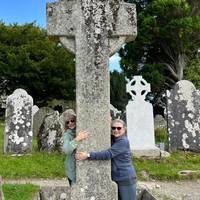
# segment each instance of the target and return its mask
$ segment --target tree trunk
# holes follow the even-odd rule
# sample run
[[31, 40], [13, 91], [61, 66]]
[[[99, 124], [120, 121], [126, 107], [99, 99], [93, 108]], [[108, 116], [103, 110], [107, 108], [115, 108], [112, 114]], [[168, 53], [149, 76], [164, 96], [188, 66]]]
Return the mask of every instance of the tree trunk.
[[183, 54], [179, 53], [176, 63], [176, 68], [178, 80], [182, 80], [183, 78], [183, 70], [185, 69], [187, 62], [187, 58], [185, 54]]

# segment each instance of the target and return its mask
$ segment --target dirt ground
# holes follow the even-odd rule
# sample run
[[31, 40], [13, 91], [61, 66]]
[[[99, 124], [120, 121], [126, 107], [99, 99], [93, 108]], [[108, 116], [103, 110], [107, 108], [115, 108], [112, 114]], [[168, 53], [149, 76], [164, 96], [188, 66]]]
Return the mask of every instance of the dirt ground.
[[[146, 189], [152, 193], [156, 199], [161, 200], [200, 200], [200, 180], [195, 180], [197, 181], [182, 181], [168, 182], [154, 181], [144, 182], [138, 181], [138, 187], [141, 187]], [[3, 180], [3, 183], [19, 184], [23, 184], [30, 183], [41, 186], [66, 186], [68, 185], [68, 181], [66, 179], [56, 180], [33, 179], [27, 179], [25, 180]]]

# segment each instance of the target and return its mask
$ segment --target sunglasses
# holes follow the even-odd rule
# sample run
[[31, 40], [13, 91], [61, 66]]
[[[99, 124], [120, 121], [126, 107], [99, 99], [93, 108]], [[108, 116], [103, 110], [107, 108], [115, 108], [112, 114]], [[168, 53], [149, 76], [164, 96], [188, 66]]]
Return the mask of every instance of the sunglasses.
[[73, 119], [65, 122], [67, 123], [65, 124], [69, 124], [70, 122], [73, 123], [76, 121]]
[[122, 129], [122, 127], [111, 127], [112, 131], [116, 130], [117, 128], [118, 131]]

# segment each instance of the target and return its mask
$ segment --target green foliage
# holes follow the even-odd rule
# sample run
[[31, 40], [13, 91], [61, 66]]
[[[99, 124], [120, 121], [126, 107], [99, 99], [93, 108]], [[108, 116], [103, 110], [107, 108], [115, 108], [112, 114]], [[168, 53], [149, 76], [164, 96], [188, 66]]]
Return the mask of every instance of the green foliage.
[[[153, 93], [161, 93], [165, 90], [171, 88], [179, 80], [183, 79], [183, 71], [190, 61], [196, 57], [197, 51], [200, 45], [200, 16], [198, 15], [197, 8], [198, 2], [182, 0], [153, 0], [143, 11], [138, 14], [138, 35], [135, 41], [125, 45], [125, 47], [121, 49], [119, 53], [122, 59], [120, 64], [127, 77], [131, 77], [139, 74], [146, 78], [147, 81], [151, 83]], [[155, 76], [155, 80], [151, 78]], [[151, 72], [153, 76], [150, 76]]]
[[165, 147], [165, 151], [167, 149], [169, 149], [169, 143], [167, 129], [165, 128], [157, 128], [155, 131], [155, 142], [156, 144], [163, 143], [164, 143]]
[[6, 80], [8, 81], [7, 86], [2, 89], [8, 94], [12, 93], [17, 88], [21, 88], [26, 89], [29, 94], [33, 97], [35, 103], [45, 105], [47, 101], [54, 98], [59, 99], [73, 100], [75, 97], [75, 79], [74, 58], [57, 43], [49, 40], [46, 34], [46, 31], [32, 24], [19, 25], [15, 24], [7, 26], [3, 23], [0, 23], [0, 76], [1, 81]]
[[168, 137], [167, 130], [164, 128], [157, 128], [155, 131], [155, 137], [156, 143], [164, 142], [168, 142]]
[[114, 71], [110, 73], [110, 100], [112, 105], [116, 108], [122, 111], [124, 111], [126, 106], [128, 102], [128, 97], [126, 93], [126, 82], [124, 73], [116, 72], [118, 71]]
[[200, 59], [196, 59], [192, 60], [189, 64], [189, 66], [185, 69], [184, 74], [184, 79], [188, 80], [192, 82], [196, 88], [196, 89], [200, 89]]
[[33, 198], [39, 190], [39, 187], [35, 185], [29, 184], [24, 185], [10, 184], [3, 184], [3, 190], [5, 198], [5, 200], [32, 200]]

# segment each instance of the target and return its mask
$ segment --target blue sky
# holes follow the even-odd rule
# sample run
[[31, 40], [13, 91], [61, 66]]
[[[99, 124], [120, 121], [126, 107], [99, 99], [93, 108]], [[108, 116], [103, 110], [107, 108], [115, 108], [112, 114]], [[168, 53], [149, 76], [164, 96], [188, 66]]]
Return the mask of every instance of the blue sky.
[[[0, 18], [4, 23], [9, 24], [16, 23], [21, 24], [33, 22], [35, 21], [38, 26], [45, 28], [46, 26], [46, 3], [49, 2], [54, 2], [57, 0], [3, 0], [1, 1], [0, 12]], [[111, 57], [109, 62], [110, 70], [114, 70], [115, 69], [119, 71], [120, 70], [119, 65], [119, 61], [120, 59], [117, 53], [115, 55]]]

